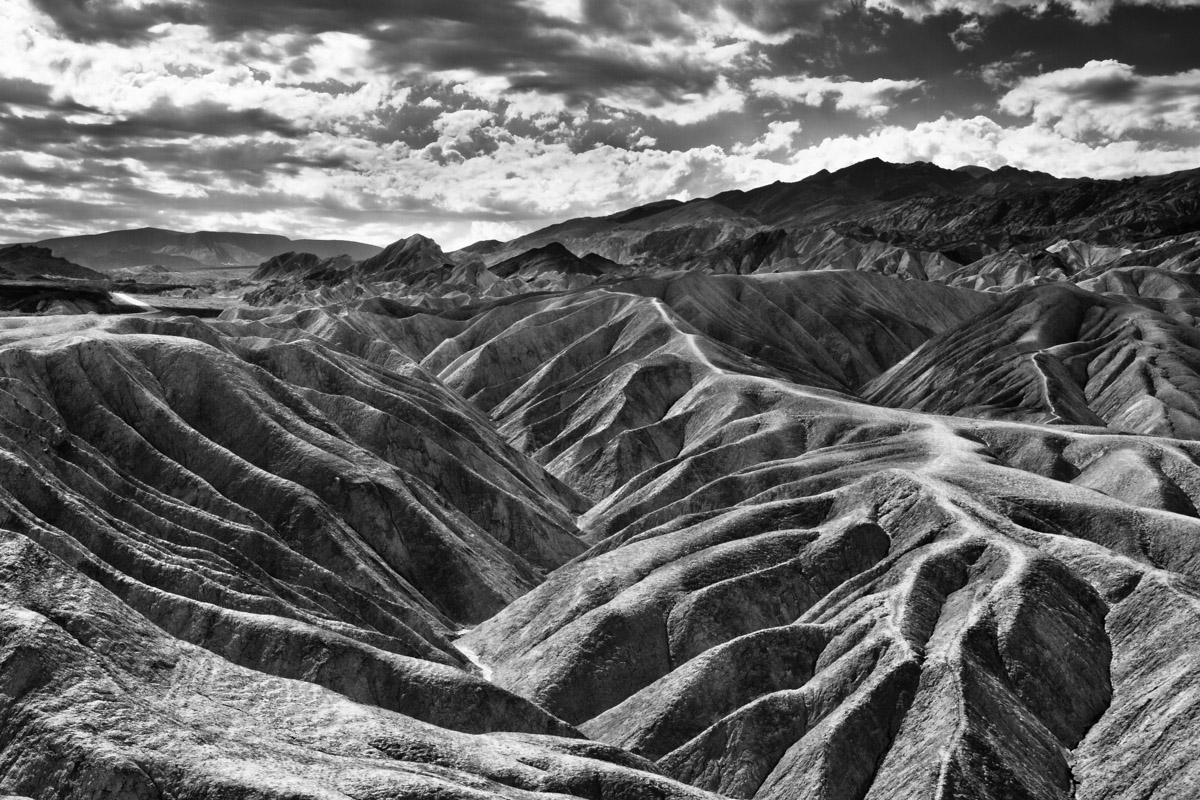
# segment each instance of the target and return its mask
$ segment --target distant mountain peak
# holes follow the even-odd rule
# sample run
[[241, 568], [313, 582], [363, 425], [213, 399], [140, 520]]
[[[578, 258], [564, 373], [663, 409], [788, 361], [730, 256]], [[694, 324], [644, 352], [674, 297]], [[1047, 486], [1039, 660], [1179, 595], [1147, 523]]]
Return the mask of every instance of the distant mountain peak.
[[360, 262], [356, 268], [356, 273], [362, 277], [368, 277], [374, 280], [394, 280], [441, 267], [451, 261], [436, 241], [418, 232], [389, 245], [377, 254]]
[[980, 165], [962, 165], [953, 171], [967, 174], [973, 177], [978, 178], [993, 174], [993, 170], [987, 167]]

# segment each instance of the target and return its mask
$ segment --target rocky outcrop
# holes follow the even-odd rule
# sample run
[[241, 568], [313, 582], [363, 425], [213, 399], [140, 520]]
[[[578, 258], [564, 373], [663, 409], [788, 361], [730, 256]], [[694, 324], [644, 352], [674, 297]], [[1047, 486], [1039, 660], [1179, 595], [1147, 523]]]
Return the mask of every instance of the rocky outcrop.
[[542, 247], [535, 248], [493, 265], [489, 270], [499, 278], [510, 278], [518, 276], [528, 281], [553, 273], [564, 275], [584, 275], [593, 277], [625, 271], [621, 265], [594, 253], [590, 253], [581, 258], [577, 256], [558, 242], [552, 242]]
[[61, 278], [92, 281], [106, 281], [105, 275], [54, 255], [49, 248], [17, 244], [0, 247], [0, 278]]
[[451, 262], [433, 240], [419, 234], [415, 234], [407, 238], [396, 241], [377, 254], [358, 263], [355, 268], [355, 276], [381, 281], [389, 281], [413, 277]]
[[347, 271], [353, 263], [349, 256], [341, 255], [328, 258], [322, 258], [312, 253], [300, 252], [288, 252], [264, 261], [250, 277], [250, 281], [287, 280], [322, 281], [334, 274]]

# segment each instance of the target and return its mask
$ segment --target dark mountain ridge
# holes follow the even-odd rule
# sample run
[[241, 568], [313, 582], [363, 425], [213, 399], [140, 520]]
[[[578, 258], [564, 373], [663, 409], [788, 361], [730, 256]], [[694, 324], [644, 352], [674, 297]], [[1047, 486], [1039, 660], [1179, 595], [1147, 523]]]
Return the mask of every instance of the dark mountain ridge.
[[594, 251], [613, 260], [646, 266], [687, 261], [714, 247], [767, 230], [809, 232], [831, 228], [856, 230], [880, 240], [914, 249], [947, 252], [970, 242], [998, 249], [1036, 250], [1064, 238], [1100, 243], [1137, 242], [1200, 230], [1200, 169], [1118, 180], [1063, 178], [1009, 167], [949, 170], [924, 162], [897, 164], [871, 159], [834, 172], [823, 171], [791, 184], [780, 182], [750, 190], [736, 190], [686, 202], [664, 201], [605, 216], [574, 219], [527, 234], [486, 252], [485, 259], [490, 264], [556, 240], [576, 252]]

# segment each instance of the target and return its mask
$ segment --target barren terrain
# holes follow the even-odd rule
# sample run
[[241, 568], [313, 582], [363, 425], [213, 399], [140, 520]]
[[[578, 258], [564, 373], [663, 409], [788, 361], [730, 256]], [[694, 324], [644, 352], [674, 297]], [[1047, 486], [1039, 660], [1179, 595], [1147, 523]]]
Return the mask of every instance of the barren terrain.
[[449, 253], [419, 235], [370, 254], [275, 253], [250, 275], [193, 283], [186, 299], [161, 264], [152, 288], [65, 262], [49, 245], [11, 252], [0, 352], [0, 793], [37, 798], [698, 798], [1156, 800], [1200, 793], [1200, 282], [1200, 177], [1196, 171], [1116, 183], [866, 162], [841, 172], [685, 204], [665, 203]]

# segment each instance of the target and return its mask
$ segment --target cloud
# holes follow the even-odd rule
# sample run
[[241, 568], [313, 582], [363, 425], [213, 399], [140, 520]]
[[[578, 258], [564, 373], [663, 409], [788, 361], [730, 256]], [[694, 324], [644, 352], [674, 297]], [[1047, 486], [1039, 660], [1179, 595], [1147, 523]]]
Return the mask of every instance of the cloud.
[[52, 87], [26, 78], [0, 75], [0, 105], [11, 111], [14, 106], [29, 109], [51, 109], [81, 111], [92, 110], [87, 107], [73, 103], [56, 101], [53, 97]]
[[175, 140], [197, 137], [227, 138], [248, 135], [293, 138], [301, 133], [290, 121], [258, 109], [236, 111], [211, 103], [202, 103], [180, 109], [163, 100], [139, 115], [119, 117], [92, 112], [67, 116], [26, 116], [0, 113], [0, 144], [7, 148], [22, 149], [36, 146], [65, 153], [83, 154], [94, 151], [126, 158], [132, 157], [145, 140]]
[[[945, 13], [955, 13], [978, 16], [992, 16], [1016, 9], [1041, 13], [1056, 4], [1047, 0], [865, 0], [868, 7], [898, 12], [911, 19], [919, 19]], [[1062, 0], [1061, 5], [1066, 7], [1074, 16], [1085, 23], [1092, 24], [1104, 22], [1116, 5], [1167, 7], [1180, 8], [1200, 6], [1200, 0]]]
[[[78, 45], [98, 47], [111, 43], [151, 48], [182, 28], [202, 32], [212, 48], [229, 53], [232, 48], [254, 60], [288, 64], [297, 76], [320, 67], [352, 42], [363, 42], [370, 67], [396, 78], [457, 71], [477, 76], [502, 76], [515, 89], [579, 97], [603, 89], [638, 88], [660, 94], [668, 100], [709, 90], [717, 80], [711, 54], [729, 39], [761, 38], [759, 30], [743, 20], [772, 28], [781, 20], [733, 2], [729, 11], [713, 3], [628, 2], [623, 4], [586, 4], [579, 22], [552, 12], [553, 6], [502, 0], [394, 0], [351, 0], [336, 4], [306, 0], [206, 0], [202, 3], [105, 0], [33, 0], [41, 20]], [[262, 42], [281, 36], [300, 41], [338, 39], [338, 48], [302, 48], [285, 58], [263, 59]]]
[[751, 91], [760, 96], [767, 96], [815, 107], [830, 105], [836, 109], [850, 111], [862, 117], [880, 117], [892, 110], [898, 95], [916, 89], [922, 85], [922, 80], [894, 80], [881, 78], [870, 81], [858, 81], [821, 77], [802, 76], [788, 77], [754, 78], [750, 84]]
[[965, 52], [979, 44], [982, 39], [984, 27], [983, 23], [977, 16], [966, 20], [956, 29], [950, 35], [951, 40], [957, 50]]
[[1000, 99], [1000, 108], [1010, 114], [1029, 117], [1061, 134], [1075, 138], [1096, 134], [1112, 138], [1139, 131], [1200, 131], [1200, 69], [1169, 75], [1141, 75], [1132, 66], [1112, 60], [1088, 61], [1083, 67], [1058, 70], [1023, 79]]
[[654, 35], [672, 38], [696, 38], [704, 36], [780, 42], [801, 31], [814, 31], [820, 22], [841, 11], [845, 4], [825, 2], [818, 0], [581, 0], [582, 20], [585, 24], [602, 30], [630, 35]]
[[725, 76], [720, 76], [708, 90], [682, 94], [674, 98], [665, 98], [655, 92], [642, 90], [629, 90], [605, 94], [599, 99], [599, 103], [609, 108], [636, 112], [640, 115], [681, 125], [693, 124], [710, 119], [720, 114], [738, 111], [743, 107], [745, 96], [743, 92], [731, 84]]
[[[514, 117], [544, 117], [595, 102], [686, 125], [738, 107], [739, 95], [725, 74], [746, 53], [747, 41], [761, 35], [740, 20], [749, 18], [769, 27], [775, 23], [734, 3], [729, 10], [703, 1], [674, 11], [684, 28], [660, 25], [629, 32], [557, 16], [553, 4], [531, 5], [510, 0], [400, 1], [349, 0], [345, 3], [220, 0], [181, 4], [112, 0], [9, 0], [16, 9], [5, 30], [0, 30], [0, 74], [47, 87], [55, 97], [119, 115], [134, 114], [165, 98], [181, 108], [203, 101], [220, 102], [235, 110], [258, 108], [309, 129], [357, 123], [375, 124], [382, 108], [401, 106], [411, 86], [422, 83], [459, 84], [494, 102], [504, 101]], [[654, 3], [632, 3], [633, 10], [645, 14]], [[712, 27], [702, 23], [708, 19], [725, 21]]]
[[[179, 0], [32, 0], [39, 10], [53, 20], [61, 32], [78, 41], [135, 41], [151, 38], [155, 27], [163, 23], [203, 25], [226, 37], [251, 30], [276, 31], [282, 28], [313, 33], [336, 31], [373, 34], [381, 40], [409, 37], [411, 26], [420, 31], [414, 39], [427, 39], [431, 33], [445, 44], [471, 39], [497, 48], [514, 38], [521, 43], [561, 31], [616, 33], [640, 37], [695, 38], [700, 35], [764, 40], [807, 28], [843, 8], [845, 3], [810, 0], [565, 0], [457, 0], [451, 3], [434, 0], [352, 0], [334, 5], [316, 0], [260, 0], [250, 4], [235, 0], [206, 0], [202, 4]], [[490, 29], [496, 36], [484, 36]]]
[[67, 37], [77, 41], [104, 41], [128, 43], [152, 37], [150, 29], [158, 24], [187, 22], [195, 12], [185, 3], [141, 3], [116, 0], [33, 0], [33, 5], [52, 20]]
[[[1057, 172], [1117, 176], [1195, 164], [1195, 148], [1106, 140], [1151, 131], [1179, 131], [1198, 114], [1189, 72], [1149, 77], [1117, 61], [1030, 77], [1032, 53], [973, 67], [1012, 51], [995, 47], [1004, 7], [1027, 11], [1007, 17], [1031, 25], [1043, 3], [970, 0], [866, 0], [862, 3], [803, 0], [344, 0], [336, 6], [314, 0], [2, 0], [8, 24], [0, 28], [0, 203], [8, 229], [58, 233], [147, 224], [178, 228], [212, 227], [354, 237], [384, 243], [419, 230], [456, 247], [482, 235], [518, 233], [565, 217], [609, 212], [667, 197], [684, 199], [786, 179], [872, 157], [1023, 166]], [[817, 67], [815, 35], [848, 8], [836, 24], [865, 20], [858, 37], [839, 41], [835, 66]], [[916, 121], [918, 114], [993, 108], [1001, 94], [1006, 117]], [[897, 43], [919, 30], [928, 47], [897, 62]], [[1112, 5], [1078, 1], [1074, 13], [1093, 22]], [[969, 58], [969, 69], [943, 81], [941, 63]]]
[[1185, 148], [1161, 147], [1129, 140], [1100, 143], [1082, 142], [1037, 124], [1007, 126], [983, 115], [967, 119], [944, 117], [908, 127], [896, 125], [882, 127], [860, 136], [831, 137], [793, 153], [779, 177], [784, 180], [792, 180], [822, 169], [836, 170], [871, 157], [900, 163], [926, 161], [951, 169], [966, 165], [980, 165], [995, 169], [1002, 166], [1041, 171], [1064, 177], [1124, 178], [1134, 175], [1157, 174], [1194, 167], [1200, 159], [1200, 145]]
[[792, 120], [788, 121], [773, 121], [769, 123], [767, 131], [755, 141], [748, 144], [736, 144], [733, 148], [733, 152], [758, 158], [771, 158], [790, 154], [794, 149], [795, 142], [802, 129], [799, 121]]
[[1016, 53], [1008, 59], [991, 62], [983, 65], [976, 73], [981, 80], [993, 89], [1007, 89], [1017, 84], [1021, 79], [1020, 71], [1027, 69], [1030, 61], [1035, 57], [1035, 52], [1026, 50]]
[[448, 143], [455, 143], [469, 139], [471, 134], [482, 127], [486, 123], [492, 121], [494, 117], [493, 113], [485, 109], [461, 109], [456, 111], [443, 113], [433, 122], [433, 126], [441, 135], [441, 141]]
[[[511, 58], [513, 51], [536, 42], [552, 62], [570, 48], [577, 38], [597, 33], [644, 40], [653, 38], [694, 39], [707, 37], [779, 42], [797, 32], [815, 32], [822, 21], [855, 6], [899, 13], [913, 20], [946, 13], [989, 16], [1016, 8], [1041, 13], [1053, 3], [1043, 0], [745, 0], [419, 0], [351, 0], [333, 5], [319, 0], [203, 0], [31, 0], [67, 36], [77, 41], [137, 42], [152, 39], [162, 24], [200, 24], [223, 38], [235, 37], [248, 32], [276, 32], [282, 29], [313, 34], [332, 32], [356, 33], [384, 43], [414, 45], [440, 62], [461, 58], [464, 67], [479, 59]], [[1065, 0], [1061, 4], [1086, 23], [1103, 21], [1116, 5], [1194, 7], [1200, 0]]]

